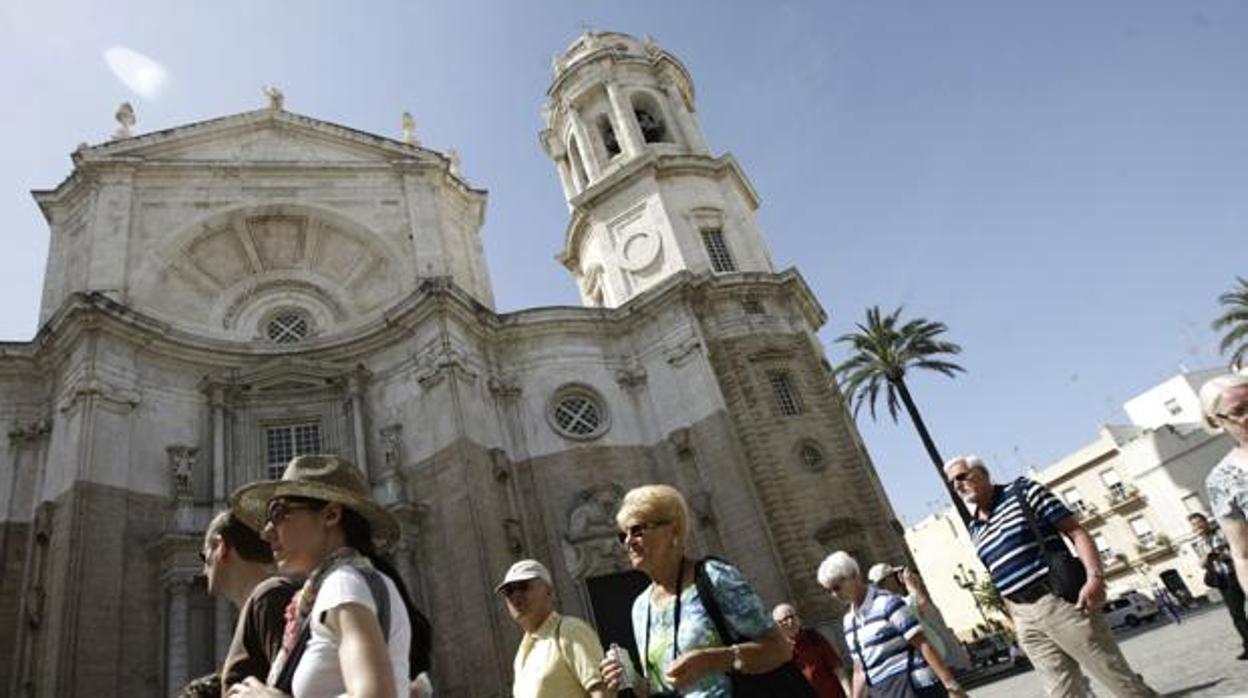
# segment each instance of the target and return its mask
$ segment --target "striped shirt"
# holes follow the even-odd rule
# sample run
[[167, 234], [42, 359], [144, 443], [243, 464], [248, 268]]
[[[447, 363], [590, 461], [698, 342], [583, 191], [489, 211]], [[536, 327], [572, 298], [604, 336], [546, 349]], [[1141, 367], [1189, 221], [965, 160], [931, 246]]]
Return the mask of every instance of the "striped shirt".
[[976, 516], [968, 525], [978, 556], [990, 572], [993, 583], [1003, 596], [1022, 590], [1034, 582], [1047, 578], [1049, 570], [1040, 543], [1033, 535], [1026, 516], [1019, 504], [1019, 492], [1024, 493], [1042, 536], [1050, 540], [1049, 545], [1062, 545], [1056, 526], [1057, 522], [1073, 514], [1052, 492], [1036, 482], [1023, 477], [1010, 484], [994, 486], [993, 496], [986, 520]]
[[919, 652], [911, 649], [910, 640], [922, 631], [921, 625], [903, 598], [869, 584], [864, 601], [855, 609], [851, 609], [844, 617], [843, 626], [846, 642], [855, 663], [862, 667], [869, 685], [875, 685], [910, 668], [913, 684], [920, 687], [935, 684], [936, 679]]

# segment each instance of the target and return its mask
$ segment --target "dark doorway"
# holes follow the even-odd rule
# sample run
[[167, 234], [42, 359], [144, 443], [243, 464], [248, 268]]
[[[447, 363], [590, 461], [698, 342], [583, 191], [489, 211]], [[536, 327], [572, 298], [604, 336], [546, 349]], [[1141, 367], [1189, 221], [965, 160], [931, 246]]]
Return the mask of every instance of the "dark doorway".
[[1193, 598], [1191, 593], [1181, 575], [1177, 570], [1171, 569], [1167, 569], [1160, 574], [1160, 578], [1166, 588], [1182, 606], [1186, 607], [1192, 602]]
[[640, 658], [632, 630], [631, 611], [634, 600], [650, 583], [649, 578], [636, 570], [609, 575], [589, 578], [587, 583], [594, 620], [605, 651], [613, 642], [628, 650], [637, 670], [640, 674]]

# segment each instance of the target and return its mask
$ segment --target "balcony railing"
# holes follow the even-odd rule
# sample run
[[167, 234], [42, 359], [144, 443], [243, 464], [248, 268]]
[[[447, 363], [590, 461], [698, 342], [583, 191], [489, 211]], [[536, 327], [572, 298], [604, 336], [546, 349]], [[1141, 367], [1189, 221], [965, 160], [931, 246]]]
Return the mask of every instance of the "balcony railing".
[[1135, 486], [1119, 485], [1110, 487], [1107, 498], [1111, 511], [1115, 511], [1135, 505], [1144, 503], [1144, 497]]
[[1170, 539], [1165, 534], [1153, 536], [1149, 535], [1141, 538], [1136, 546], [1136, 550], [1140, 558], [1145, 561], [1150, 561], [1177, 552]]

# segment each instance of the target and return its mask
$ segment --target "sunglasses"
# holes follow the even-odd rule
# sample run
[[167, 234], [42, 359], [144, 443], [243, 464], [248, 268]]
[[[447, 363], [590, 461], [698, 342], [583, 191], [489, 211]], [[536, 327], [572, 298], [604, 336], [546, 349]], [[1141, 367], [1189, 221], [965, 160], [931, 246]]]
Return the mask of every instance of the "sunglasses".
[[526, 592], [531, 585], [532, 580], [523, 580], [510, 583], [502, 587], [501, 591], [504, 596], [507, 596], [514, 592]]
[[617, 533], [617, 538], [621, 545], [625, 544], [630, 540], [634, 538], [644, 538], [649, 531], [655, 529], [671, 524], [671, 521], [658, 521], [658, 522], [634, 524], [625, 528]]
[[966, 472], [960, 473], [952, 477], [950, 481], [954, 483], [964, 483], [969, 481], [975, 477], [975, 471], [971, 470]]
[[327, 503], [315, 500], [297, 501], [275, 499], [269, 503], [266, 514], [266, 523], [276, 526], [283, 522], [290, 513], [301, 510], [316, 511], [324, 508]]

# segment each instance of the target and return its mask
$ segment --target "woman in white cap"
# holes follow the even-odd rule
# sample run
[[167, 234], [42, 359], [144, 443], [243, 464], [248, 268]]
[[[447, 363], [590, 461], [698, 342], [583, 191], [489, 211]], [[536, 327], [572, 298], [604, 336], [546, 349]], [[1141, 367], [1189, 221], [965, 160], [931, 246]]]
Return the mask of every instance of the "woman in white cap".
[[280, 572], [306, 574], [307, 581], [288, 607], [284, 643], [273, 664], [266, 685], [253, 678], [232, 687], [230, 698], [267, 698], [290, 695], [300, 698], [318, 698], [341, 695], [392, 698], [409, 695], [409, 680], [428, 667], [429, 625], [414, 607], [400, 576], [382, 555], [399, 540], [397, 519], [373, 500], [366, 479], [354, 465], [333, 455], [312, 455], [293, 458], [280, 480], [252, 483], [237, 490], [230, 498], [232, 512], [260, 531], [270, 545]]
[[1223, 430], [1237, 445], [1207, 476], [1206, 485], [1211, 509], [1229, 544], [1237, 576], [1242, 585], [1248, 582], [1248, 540], [1248, 432], [1248, 375], [1226, 374], [1208, 381], [1199, 392], [1202, 409], [1209, 427]]

